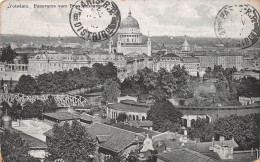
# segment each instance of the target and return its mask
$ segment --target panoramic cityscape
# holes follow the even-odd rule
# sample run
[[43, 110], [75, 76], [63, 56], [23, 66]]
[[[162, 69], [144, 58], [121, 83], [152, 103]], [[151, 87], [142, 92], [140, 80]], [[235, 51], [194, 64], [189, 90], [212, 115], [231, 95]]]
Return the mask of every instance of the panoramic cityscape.
[[[194, 2], [167, 0], [158, 4], [156, 0], [146, 1], [117, 1], [113, 2], [89, 0], [75, 2], [49, 1], [20, 1], [8, 0], [1, 5], [0, 65], [0, 162], [227, 162], [251, 162], [260, 160], [260, 44], [258, 40], [260, 29], [259, 4], [242, 0], [238, 4], [233, 1], [218, 0], [213, 2], [204, 0]], [[101, 4], [110, 13], [103, 17], [103, 9], [99, 18], [112, 19], [107, 28], [98, 32], [100, 26], [106, 26], [110, 21], [84, 19], [82, 15], [93, 10], [88, 8]], [[225, 24], [238, 6], [243, 8], [239, 22], [232, 16], [232, 28]], [[232, 33], [240, 32], [241, 37], [225, 38]], [[84, 21], [92, 23], [89, 28], [85, 26]], [[15, 12], [19, 12], [18, 16], [10, 16]], [[238, 22], [244, 25], [240, 28]], [[226, 6], [235, 8], [230, 10]], [[78, 2], [82, 2], [76, 7]]]

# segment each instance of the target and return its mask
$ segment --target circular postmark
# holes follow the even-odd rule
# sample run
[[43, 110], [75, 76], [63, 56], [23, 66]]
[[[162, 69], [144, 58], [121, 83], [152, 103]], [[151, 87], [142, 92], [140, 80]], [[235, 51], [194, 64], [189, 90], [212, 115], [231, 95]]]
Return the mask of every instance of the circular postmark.
[[222, 8], [218, 13], [216, 17], [214, 26], [215, 30], [215, 32], [221, 43], [227, 47], [238, 47], [243, 49], [251, 46], [257, 42], [259, 38], [260, 32], [260, 17], [258, 12], [255, 8], [248, 4], [245, 4], [241, 5], [227, 5]]
[[111, 37], [116, 33], [119, 28], [121, 21], [121, 15], [117, 5], [112, 1], [108, 0], [78, 0], [72, 7], [69, 16], [70, 23], [71, 27], [76, 34], [81, 38], [85, 40], [89, 40], [95, 42], [97, 42], [105, 40], [110, 38]]

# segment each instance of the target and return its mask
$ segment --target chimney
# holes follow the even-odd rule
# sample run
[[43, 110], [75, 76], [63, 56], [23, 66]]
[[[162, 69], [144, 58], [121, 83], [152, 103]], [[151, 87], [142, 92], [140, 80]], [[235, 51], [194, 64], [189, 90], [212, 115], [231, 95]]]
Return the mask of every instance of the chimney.
[[162, 144], [160, 139], [158, 142], [158, 146], [159, 148]]
[[220, 140], [219, 138], [220, 141], [225, 141], [225, 137], [224, 136], [220, 136]]
[[187, 136], [187, 129], [184, 129], [184, 135]]
[[166, 148], [166, 144], [163, 152], [164, 153], [166, 153], [167, 152]]

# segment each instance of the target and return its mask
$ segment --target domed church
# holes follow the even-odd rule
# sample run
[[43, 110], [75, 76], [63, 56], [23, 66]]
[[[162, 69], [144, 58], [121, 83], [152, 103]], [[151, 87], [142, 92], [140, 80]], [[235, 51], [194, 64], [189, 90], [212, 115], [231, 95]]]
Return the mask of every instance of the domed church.
[[139, 23], [138, 22], [132, 15], [131, 11], [129, 11], [128, 15], [121, 23], [119, 30], [117, 34], [118, 37], [116, 46], [112, 46], [113, 44], [112, 38], [111, 40], [110, 38], [109, 47], [109, 52], [113, 52], [115, 49], [117, 53], [123, 53], [123, 55], [126, 55], [131, 53], [144, 54], [151, 56], [151, 41], [149, 35], [148, 37], [148, 41], [145, 43], [143, 43], [142, 38], [142, 34], [140, 31]]

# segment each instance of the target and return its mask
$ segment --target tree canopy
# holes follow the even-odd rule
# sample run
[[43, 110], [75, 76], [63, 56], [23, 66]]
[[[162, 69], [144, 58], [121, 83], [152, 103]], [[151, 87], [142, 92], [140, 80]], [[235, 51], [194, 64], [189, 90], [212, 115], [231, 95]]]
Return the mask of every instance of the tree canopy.
[[117, 116], [117, 121], [119, 121], [123, 122], [127, 119], [127, 115], [124, 113], [119, 113], [118, 118]]
[[120, 88], [118, 83], [117, 82], [112, 80], [113, 79], [107, 79], [105, 83], [104, 84], [104, 89], [103, 96], [106, 101], [111, 102], [115, 102], [120, 95], [121, 92], [119, 88]]
[[182, 122], [181, 117], [183, 116], [181, 112], [177, 111], [179, 110], [175, 108], [170, 101], [166, 100], [162, 100], [157, 102], [152, 105], [150, 111], [149, 109], [147, 119], [153, 121], [153, 129], [161, 132], [170, 131], [174, 131], [174, 132], [179, 129], [180, 129]]
[[35, 79], [29, 75], [22, 75], [19, 79], [19, 80], [17, 84], [14, 89], [14, 92], [17, 93], [22, 93], [28, 95], [35, 94], [36, 90], [37, 92], [37, 87]]
[[166, 71], [166, 69], [161, 69], [157, 72], [153, 72], [151, 69], [145, 68], [137, 71], [137, 74], [132, 77], [125, 79], [121, 85], [121, 90], [123, 95], [132, 95], [137, 96], [141, 99], [150, 99], [159, 100], [172, 98], [174, 96], [187, 98], [190, 94], [188, 87], [189, 77], [187, 72], [184, 67], [177, 65], [176, 64], [170, 72]]
[[110, 61], [107, 65], [98, 64], [98, 63], [94, 64], [92, 68], [86, 67], [82, 67], [79, 69], [75, 68], [74, 70], [70, 69], [69, 71], [58, 71], [47, 73], [42, 74], [37, 77], [36, 80], [32, 77], [28, 75], [22, 75], [19, 79], [18, 83], [13, 91], [17, 93], [30, 94], [54, 94], [66, 92], [77, 89], [86, 88], [90, 88], [98, 86], [96, 85], [104, 84], [106, 80], [111, 79], [118, 82], [117, 75], [117, 69]]
[[47, 139], [47, 150], [49, 154], [50, 155], [46, 158], [51, 161], [52, 161], [59, 158], [64, 160], [68, 162], [74, 162], [78, 160], [84, 161], [87, 162], [91, 159], [90, 155], [94, 155], [94, 154], [96, 147], [96, 142], [90, 136], [86, 131], [86, 128], [82, 126], [79, 122], [75, 121], [73, 121], [71, 125], [67, 122], [62, 125], [63, 126], [54, 125], [53, 130], [53, 136]]
[[0, 58], [1, 61], [4, 62], [10, 63], [14, 63], [13, 59], [14, 61], [14, 59], [17, 55], [17, 53], [12, 49], [10, 45], [8, 46], [3, 48], [2, 50], [2, 54]]
[[12, 133], [8, 130], [7, 129], [3, 132], [5, 133], [0, 134], [0, 141], [2, 150], [1, 151], [3, 160], [7, 162], [39, 162], [41, 161], [32, 157], [28, 154], [29, 148], [27, 144], [21, 137], [18, 133]]

